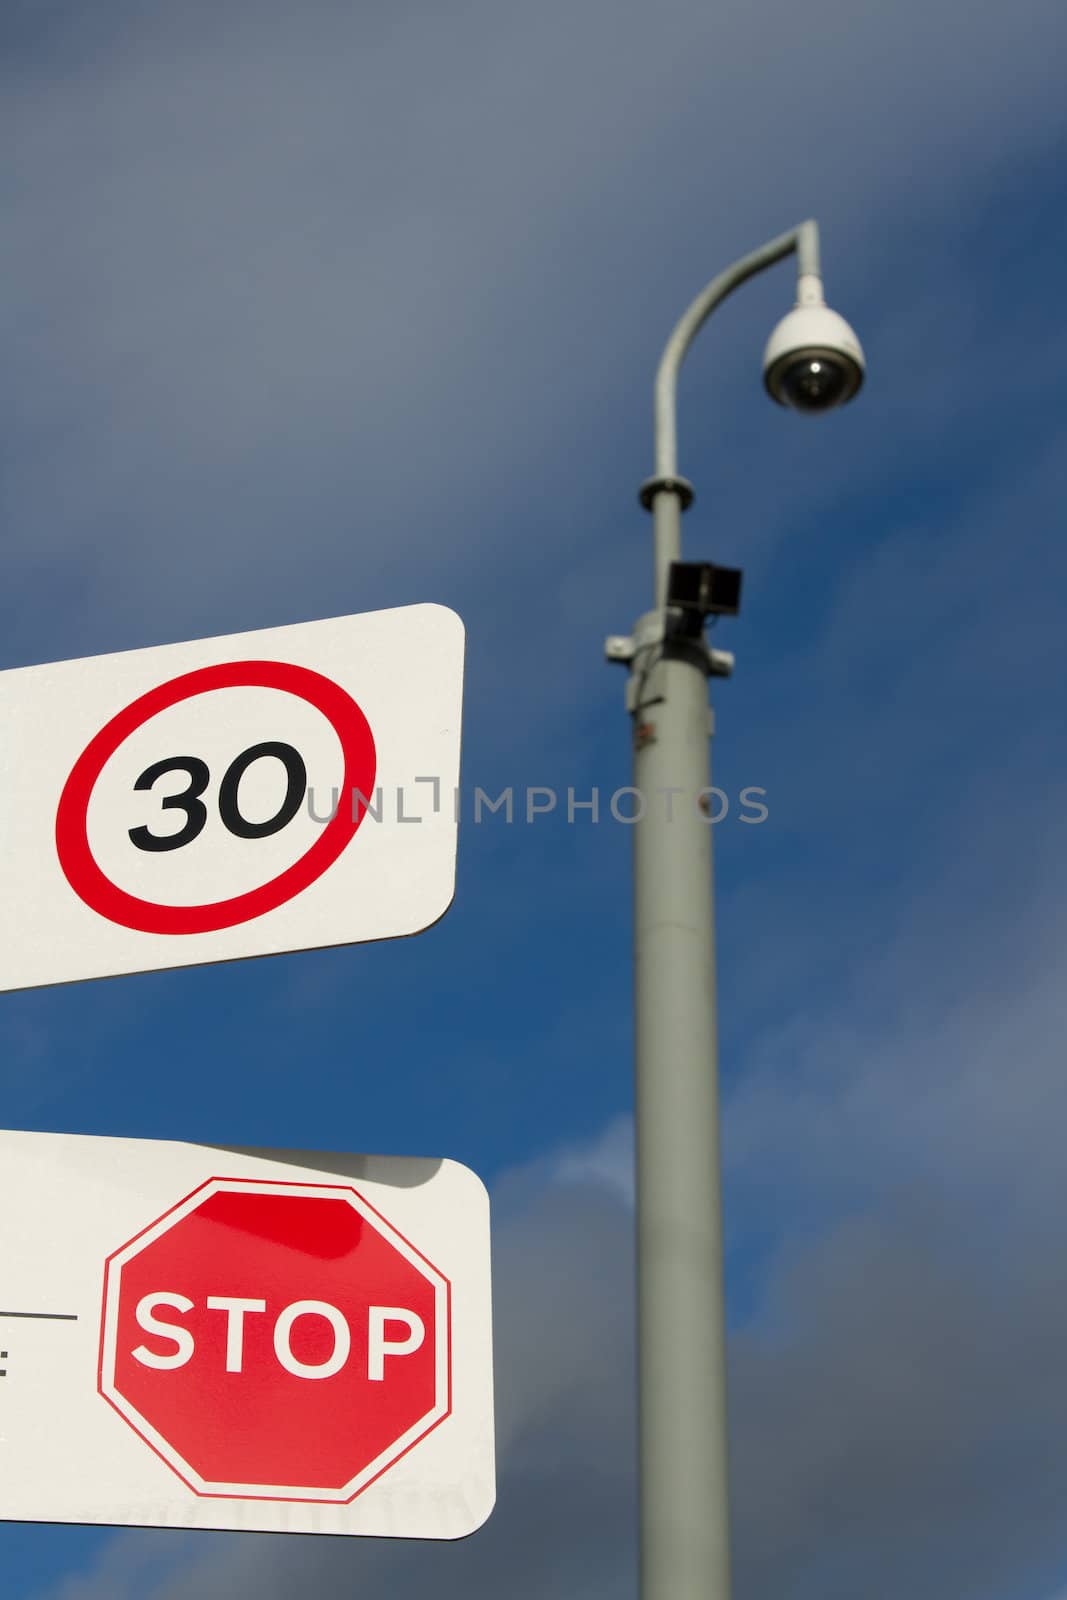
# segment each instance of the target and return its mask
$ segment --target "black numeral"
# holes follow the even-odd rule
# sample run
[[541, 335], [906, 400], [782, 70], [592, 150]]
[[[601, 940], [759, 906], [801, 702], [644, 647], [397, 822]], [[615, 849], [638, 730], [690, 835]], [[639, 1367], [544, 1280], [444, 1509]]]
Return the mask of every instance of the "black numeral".
[[[307, 778], [305, 763], [299, 753], [290, 745], [271, 741], [256, 745], [237, 757], [225, 773], [219, 790], [219, 810], [222, 821], [231, 834], [243, 838], [263, 838], [278, 832], [291, 821], [299, 809]], [[286, 794], [280, 809], [273, 817], [259, 823], [248, 822], [241, 814], [237, 802], [239, 784], [248, 767], [257, 760], [271, 756], [282, 762], [286, 770], [287, 782]]]
[[134, 788], [139, 791], [150, 790], [159, 778], [172, 771], [183, 771], [190, 779], [190, 786], [179, 794], [165, 797], [161, 802], [162, 809], [180, 809], [186, 813], [187, 820], [185, 826], [175, 834], [162, 836], [151, 833], [146, 826], [129, 830], [130, 839], [139, 849], [155, 852], [169, 851], [190, 843], [200, 834], [207, 820], [207, 810], [200, 798], [209, 783], [210, 776], [208, 766], [197, 757], [175, 757], [156, 762], [144, 771], [136, 781]]

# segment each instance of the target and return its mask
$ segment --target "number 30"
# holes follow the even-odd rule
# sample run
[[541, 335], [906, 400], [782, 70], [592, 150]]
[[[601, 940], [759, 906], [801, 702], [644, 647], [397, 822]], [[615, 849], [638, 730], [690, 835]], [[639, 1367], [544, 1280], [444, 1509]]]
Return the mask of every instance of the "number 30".
[[[286, 743], [270, 741], [253, 746], [237, 757], [225, 772], [219, 787], [218, 806], [220, 818], [229, 832], [238, 838], [253, 839], [267, 837], [283, 829], [297, 813], [307, 782], [306, 766], [298, 751]], [[184, 772], [190, 780], [188, 789], [161, 799], [162, 810], [177, 809], [185, 813], [186, 823], [177, 833], [160, 836], [143, 826], [129, 830], [129, 838], [138, 849], [155, 852], [170, 851], [187, 845], [199, 836], [207, 820], [207, 809], [201, 798], [210, 782], [209, 767], [200, 757], [176, 756], [151, 764], [133, 784], [136, 791], [150, 791], [160, 778], [172, 771]], [[285, 766], [287, 782], [286, 794], [281, 806], [274, 816], [262, 822], [248, 822], [238, 808], [238, 789], [245, 772], [257, 759], [273, 756]]]

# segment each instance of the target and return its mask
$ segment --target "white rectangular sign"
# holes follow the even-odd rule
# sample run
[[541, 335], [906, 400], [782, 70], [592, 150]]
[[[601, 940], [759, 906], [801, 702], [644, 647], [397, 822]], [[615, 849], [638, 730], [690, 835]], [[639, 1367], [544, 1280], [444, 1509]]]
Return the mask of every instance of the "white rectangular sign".
[[20, 1520], [450, 1539], [472, 1533], [489, 1515], [495, 1500], [488, 1198], [479, 1178], [456, 1162], [247, 1149], [115, 1138], [0, 1132], [0, 1517]]
[[454, 894], [464, 635], [461, 619], [445, 607], [427, 604], [0, 673], [0, 989], [13, 989], [398, 936], [422, 931], [443, 916]]

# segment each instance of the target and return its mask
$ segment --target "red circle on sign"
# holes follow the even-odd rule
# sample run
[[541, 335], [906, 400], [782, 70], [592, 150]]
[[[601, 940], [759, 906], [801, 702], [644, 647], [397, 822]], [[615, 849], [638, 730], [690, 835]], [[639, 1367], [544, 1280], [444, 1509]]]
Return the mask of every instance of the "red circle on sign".
[[[106, 919], [136, 931], [163, 934], [198, 934], [226, 929], [274, 910], [310, 886], [339, 858], [363, 819], [376, 774], [376, 751], [369, 723], [355, 700], [335, 682], [308, 668], [270, 661], [244, 661], [201, 668], [176, 677], [139, 697], [115, 716], [93, 738], [71, 770], [58, 805], [55, 830], [57, 854], [68, 883], [83, 902]], [[197, 906], [173, 906], [140, 899], [119, 888], [98, 866], [88, 841], [87, 814], [92, 792], [107, 761], [131, 734], [154, 716], [186, 699], [215, 690], [236, 687], [263, 687], [289, 693], [309, 703], [330, 722], [341, 744], [345, 766], [342, 792], [361, 802], [347, 807], [341, 804], [314, 844], [282, 873], [255, 889], [229, 899]]]

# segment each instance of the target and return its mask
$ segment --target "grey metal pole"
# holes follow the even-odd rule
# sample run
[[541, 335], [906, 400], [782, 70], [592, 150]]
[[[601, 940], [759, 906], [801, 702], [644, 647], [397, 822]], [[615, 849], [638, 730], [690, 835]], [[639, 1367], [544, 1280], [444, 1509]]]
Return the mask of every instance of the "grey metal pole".
[[[639, 648], [634, 662], [640, 687], [634, 710], [634, 782], [645, 808], [634, 828], [634, 883], [637, 1218], [641, 1593], [643, 1600], [726, 1600], [730, 1593], [726, 1411], [711, 826], [697, 799], [710, 783], [707, 666], [695, 653], [663, 656], [658, 643]], [[661, 490], [653, 503], [657, 524], [677, 523], [681, 511], [677, 493]]]
[[730, 1567], [725, 1340], [717, 1050], [717, 1028], [709, 742], [712, 724], [706, 680], [729, 659], [709, 650], [704, 640], [667, 634], [665, 607], [670, 562], [681, 558], [680, 519], [693, 491], [676, 473], [675, 402], [677, 373], [689, 344], [709, 314], [739, 283], [795, 250], [800, 271], [818, 272], [818, 233], [810, 222], [772, 241], [716, 278], [688, 309], [669, 340], [655, 380], [656, 474], [642, 489], [642, 502], [654, 513], [656, 609], [638, 620], [632, 637], [608, 640], [608, 658], [631, 663], [626, 702], [633, 718], [634, 826], [635, 1054], [641, 1600], [730, 1600]]

